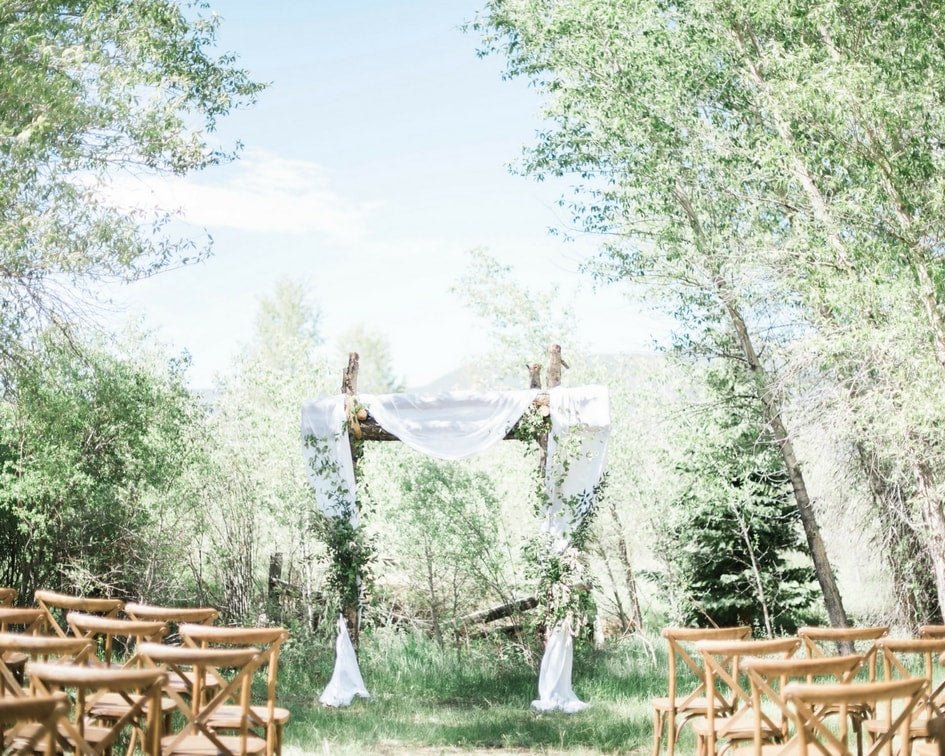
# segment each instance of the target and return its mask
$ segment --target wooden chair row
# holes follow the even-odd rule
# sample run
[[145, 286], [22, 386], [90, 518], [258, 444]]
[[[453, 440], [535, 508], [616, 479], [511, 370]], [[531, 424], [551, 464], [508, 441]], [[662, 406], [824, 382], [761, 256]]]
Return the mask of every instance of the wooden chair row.
[[[120, 666], [109, 664], [95, 655], [96, 641], [93, 637], [66, 637], [0, 633], [0, 649], [29, 654], [24, 684], [17, 680], [5, 665], [0, 666], [4, 700], [71, 690], [77, 703], [70, 719], [60, 718], [57, 735], [78, 753], [103, 753], [124, 727], [132, 727], [132, 743], [137, 737], [147, 753], [177, 754], [207, 751], [215, 753], [280, 753], [282, 728], [289, 714], [275, 706], [275, 672], [279, 647], [288, 635], [282, 628], [222, 628], [199, 625], [183, 625], [180, 630], [187, 644], [180, 646], [142, 640]], [[268, 667], [268, 692], [266, 705], [252, 705], [251, 688], [255, 672]], [[175, 713], [185, 724], [171, 732], [168, 727]], [[127, 621], [95, 618], [98, 622], [115, 622], [127, 625]], [[22, 737], [32, 739], [35, 733], [29, 729]]]
[[[158, 752], [177, 753], [201, 740], [209, 740], [211, 750], [233, 747], [236, 752], [247, 752], [280, 753], [284, 726], [290, 717], [287, 709], [275, 706], [278, 656], [287, 634], [283, 628], [238, 628], [210, 625], [217, 617], [216, 610], [201, 608], [171, 608], [118, 602], [110, 599], [90, 599], [36, 591], [36, 608], [0, 607], [0, 656], [6, 663], [0, 665], [0, 696], [21, 697], [24, 690], [34, 693], [45, 669], [36, 662], [63, 656], [70, 658], [77, 668], [98, 668], [97, 674], [122, 669], [160, 668], [165, 677], [161, 685], [163, 693], [158, 705], [144, 707], [162, 717], [162, 729], [175, 713], [187, 722], [186, 736], [180, 731], [169, 741], [164, 739]], [[140, 721], [142, 713], [119, 691], [98, 689], [77, 716], [117, 722]], [[235, 663], [242, 658], [241, 673], [225, 677], [212, 659], [184, 661], [192, 656], [241, 647], [242, 651], [225, 660]], [[250, 698], [251, 680], [258, 670], [266, 671], [266, 703], [255, 706]], [[171, 624], [176, 626], [182, 645], [164, 645]], [[134, 733], [143, 740], [155, 727], [141, 724]]]
[[[942, 686], [932, 689], [933, 664], [945, 651], [945, 632], [934, 632], [924, 632], [921, 638], [889, 638], [887, 627], [853, 628], [801, 628], [795, 638], [752, 640], [749, 628], [665, 628], [662, 634], [669, 646], [668, 696], [654, 699], [654, 755], [659, 754], [664, 733], [668, 754], [674, 754], [681, 728], [688, 723], [695, 732], [698, 754], [713, 754], [745, 747], [749, 753], [795, 754], [806, 736], [824, 738], [825, 721], [831, 721], [836, 740], [846, 743], [851, 732], [859, 755], [864, 752], [864, 739], [871, 754], [887, 751], [892, 738], [911, 743], [930, 739], [929, 721], [941, 714]], [[811, 703], [825, 683], [837, 697], [829, 708], [823, 700]], [[818, 746], [825, 753], [844, 753], [833, 741]], [[876, 701], [886, 702], [878, 710]]]

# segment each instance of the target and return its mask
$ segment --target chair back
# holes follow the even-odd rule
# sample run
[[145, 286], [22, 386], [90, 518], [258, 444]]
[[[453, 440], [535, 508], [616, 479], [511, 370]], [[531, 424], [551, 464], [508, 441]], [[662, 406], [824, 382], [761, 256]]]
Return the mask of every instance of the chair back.
[[57, 753], [57, 742], [56, 735], [58, 722], [69, 715], [70, 702], [63, 692], [50, 695], [36, 695], [25, 697], [12, 697], [0, 698], [0, 747], [3, 753], [26, 754], [40, 753], [50, 756]]
[[[54, 660], [67, 661], [85, 664], [94, 654], [95, 645], [90, 641], [82, 638], [12, 633], [0, 633], [0, 656], [11, 654], [22, 654], [26, 659], [46, 661]], [[30, 679], [25, 681], [17, 679], [10, 668], [5, 664], [0, 664], [0, 697], [7, 695], [20, 696], [28, 695], [32, 687]]]
[[[160, 753], [162, 689], [169, 677], [165, 671], [153, 668], [111, 669], [87, 665], [32, 662], [28, 664], [28, 672], [38, 691], [47, 694], [69, 690], [74, 691], [75, 704], [72, 718], [60, 721], [59, 727], [75, 753], [97, 756], [111, 752], [112, 746], [125, 729], [134, 725], [140, 720], [146, 720], [147, 741], [144, 752], [151, 754]], [[108, 693], [118, 693], [128, 705], [123, 716], [106, 724], [97, 719], [93, 721], [87, 714], [100, 697]]]
[[42, 609], [34, 608], [23, 608], [7, 606], [0, 606], [0, 632], [18, 632], [30, 634], [45, 633], [47, 627], [46, 614]]
[[213, 624], [219, 616], [218, 610], [212, 607], [172, 607], [131, 602], [126, 604], [123, 611], [128, 618], [140, 621], [159, 621], [165, 623], [168, 627], [168, 633], [163, 642], [169, 642], [180, 643], [178, 628], [181, 624]]
[[811, 752], [851, 756], [853, 752], [845, 741], [840, 739], [818, 712], [825, 706], [839, 706], [842, 713], [845, 707], [865, 704], [874, 709], [882, 702], [897, 713], [890, 721], [890, 726], [870, 743], [864, 756], [877, 756], [888, 751], [894, 738], [899, 737], [902, 743], [908, 744], [911, 721], [915, 709], [927, 693], [928, 682], [919, 677], [903, 680], [838, 684], [790, 683], [784, 688], [783, 695], [792, 707], [798, 734], [799, 754]]
[[38, 589], [34, 592], [34, 598], [37, 606], [45, 611], [50, 629], [62, 637], [69, 635], [65, 615], [70, 611], [74, 611], [116, 618], [123, 607], [123, 602], [119, 599], [73, 596], [48, 590]]
[[806, 654], [811, 658], [859, 653], [865, 657], [864, 667], [869, 681], [876, 680], [876, 641], [889, 635], [889, 626], [883, 626], [837, 627], [805, 626], [798, 628], [797, 635], [803, 641]]
[[[172, 753], [179, 751], [204, 753], [209, 752], [229, 755], [266, 753], [266, 740], [250, 734], [250, 693], [253, 675], [262, 663], [261, 653], [254, 647], [203, 648], [142, 642], [137, 651], [146, 664], [166, 670], [168, 674], [191, 688], [189, 697], [183, 697], [171, 687], [167, 693], [174, 701], [178, 711], [182, 716], [183, 725], [163, 737], [160, 753]], [[239, 702], [241, 727], [237, 736], [223, 735], [209, 724], [216, 711], [232, 699]], [[209, 674], [219, 675], [223, 668], [231, 673], [217, 693], [206, 695], [206, 684]]]
[[129, 618], [137, 620], [156, 620], [168, 623], [212, 624], [219, 616], [218, 610], [212, 607], [171, 607], [131, 602], [124, 605], [124, 612]]
[[13, 606], [18, 596], [18, 592], [16, 589], [9, 587], [0, 587], [0, 606]]
[[117, 658], [122, 657], [124, 666], [134, 666], [135, 661], [134, 648], [142, 641], [151, 641], [160, 642], [167, 633], [167, 626], [163, 622], [120, 619], [78, 612], [68, 612], [66, 619], [69, 627], [77, 637], [87, 638], [97, 642], [101, 656], [100, 663], [107, 667], [116, 665]]
[[[846, 684], [852, 682], [865, 662], [861, 655], [853, 654], [844, 656], [813, 658], [788, 658], [784, 659], [750, 658], [743, 660], [742, 669], [747, 675], [751, 690], [755, 729], [753, 737], [756, 752], [776, 755], [796, 753], [798, 738], [796, 733], [789, 733], [790, 723], [794, 721], [793, 714], [783, 692], [786, 686], [793, 682]], [[838, 739], [847, 742], [847, 718], [843, 716], [840, 720]], [[775, 745], [763, 736], [766, 731], [780, 731], [779, 743]], [[837, 711], [831, 707], [822, 707], [817, 713], [824, 718]]]

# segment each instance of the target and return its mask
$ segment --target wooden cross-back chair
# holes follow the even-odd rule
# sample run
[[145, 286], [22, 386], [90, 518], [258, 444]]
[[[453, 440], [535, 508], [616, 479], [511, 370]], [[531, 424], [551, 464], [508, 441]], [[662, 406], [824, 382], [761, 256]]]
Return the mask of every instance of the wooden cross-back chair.
[[876, 679], [877, 663], [877, 641], [888, 636], [890, 626], [884, 625], [848, 627], [834, 627], [806, 626], [798, 628], [797, 635], [803, 642], [806, 654], [812, 658], [856, 653], [864, 657], [863, 668], [869, 681]]
[[[703, 640], [724, 640], [747, 639], [751, 634], [751, 628], [746, 626], [720, 628], [664, 627], [660, 635], [666, 640], [668, 664], [667, 695], [651, 699], [654, 716], [654, 731], [653, 756], [659, 756], [665, 730], [667, 756], [673, 756], [682, 728], [688, 723], [700, 717], [704, 717], [708, 706], [702, 657], [694, 649], [694, 643]], [[728, 700], [720, 700], [717, 705], [720, 715], [731, 709]]]
[[[805, 626], [798, 628], [797, 634], [803, 641], [806, 654], [811, 658], [815, 658], [856, 653], [864, 656], [864, 663], [860, 675], [866, 681], [876, 680], [878, 665], [877, 644], [879, 640], [888, 636], [889, 625], [866, 625], [865, 626], [843, 627]], [[874, 713], [869, 702], [864, 702], [859, 705], [848, 705], [845, 710], [845, 716], [859, 739], [862, 735], [862, 725], [865, 720], [872, 717]]]
[[[21, 608], [9, 606], [0, 606], [0, 633], [15, 632], [30, 634], [44, 633], [46, 629], [46, 615], [41, 609], [31, 608]], [[7, 666], [17, 679], [22, 682], [26, 662], [28, 658], [26, 654], [14, 651], [8, 651], [0, 654], [0, 661]]]
[[[244, 646], [255, 646], [260, 652], [257, 668], [266, 668], [266, 698], [264, 704], [250, 703], [249, 723], [252, 730], [260, 734], [265, 739], [267, 756], [277, 756], [281, 754], [283, 729], [290, 716], [289, 710], [276, 705], [277, 693], [278, 663], [281, 646], [288, 637], [287, 631], [281, 627], [247, 627], [215, 626], [184, 624], [178, 629], [186, 645], [203, 648], [226, 648]], [[235, 731], [241, 726], [241, 707], [235, 703], [222, 703], [208, 720], [210, 725], [220, 730]]]
[[[939, 658], [945, 651], [945, 637], [929, 638], [882, 638], [877, 643], [884, 681], [890, 681], [914, 678], [924, 679], [928, 687], [920, 706], [912, 713], [909, 734], [912, 741], [924, 740], [930, 737], [928, 725], [932, 717], [945, 715], [945, 681], [935, 684], [935, 671]], [[873, 716], [864, 722], [864, 731], [872, 738], [888, 729], [894, 714], [887, 703], [882, 711], [876, 711]]]
[[[797, 753], [798, 737], [791, 724], [794, 720], [793, 714], [783, 693], [785, 687], [793, 682], [846, 684], [852, 682], [864, 664], [864, 658], [859, 654], [832, 657], [772, 659], [768, 658], [749, 658], [742, 661], [741, 667], [748, 679], [752, 697], [751, 720], [755, 728], [751, 746], [743, 746], [734, 750], [735, 754], [755, 754], [767, 756], [789, 756]], [[843, 741], [847, 740], [845, 717], [840, 720], [837, 737]], [[827, 717], [833, 712], [828, 708], [818, 709], [818, 716]], [[780, 737], [770, 738], [766, 734], [780, 731]], [[859, 753], [861, 741], [860, 732], [856, 732]]]
[[[212, 648], [200, 648], [184, 645], [142, 643], [139, 647], [139, 654], [146, 663], [156, 668], [164, 668], [171, 677], [178, 676], [184, 684], [192, 685], [191, 693], [186, 698], [171, 688], [166, 693], [174, 702], [184, 724], [164, 734], [157, 750], [150, 753], [166, 756], [179, 756], [194, 754], [219, 754], [226, 756], [265, 754], [267, 749], [266, 739], [254, 735], [250, 728], [250, 709], [252, 678], [255, 671], [262, 663], [261, 653], [254, 647]], [[239, 728], [235, 735], [221, 732], [211, 724], [211, 719], [220, 707], [228, 704], [234, 697], [239, 703]], [[228, 670], [229, 676], [220, 690], [208, 696], [203, 686], [209, 672], [219, 674], [222, 669]]]
[[[29, 662], [28, 675], [38, 691], [45, 694], [72, 691], [75, 698], [72, 716], [59, 718], [57, 730], [60, 743], [77, 755], [99, 756], [108, 753], [126, 728], [137, 728], [140, 721], [145, 721], [143, 749], [146, 754], [157, 754], [162, 733], [161, 696], [168, 675], [163, 669], [149, 668], [117, 669], [86, 665]], [[103, 693], [117, 694], [125, 700], [128, 708], [120, 718], [109, 723], [94, 717], [89, 710], [89, 703]]]
[[[98, 655], [92, 659], [92, 664], [105, 668], [138, 668], [143, 665], [137, 653], [137, 646], [146, 641], [160, 642], [167, 633], [167, 625], [159, 621], [143, 621], [105, 617], [77, 612], [68, 612], [66, 619], [68, 626], [76, 636], [96, 643]], [[126, 716], [132, 707], [126, 694], [101, 689], [85, 703], [88, 717], [114, 723]], [[145, 708], [133, 723], [132, 736], [128, 746], [129, 753], [142, 736], [149, 710]], [[171, 699], [161, 698], [161, 712], [167, 724], [175, 707]]]
[[842, 714], [843, 707], [868, 705], [875, 710], [883, 703], [896, 713], [885, 730], [869, 743], [869, 747], [864, 756], [877, 756], [891, 751], [894, 741], [898, 741], [903, 753], [910, 753], [910, 726], [913, 713], [927, 694], [928, 682], [921, 677], [902, 680], [848, 683], [844, 684], [791, 683], [784, 688], [783, 695], [792, 708], [797, 729], [800, 754], [814, 753], [826, 756], [853, 756], [849, 744], [841, 739], [820, 713], [827, 706], [839, 706]]
[[[86, 664], [94, 654], [95, 646], [92, 641], [82, 638], [8, 633], [0, 633], [0, 655], [15, 654], [23, 656], [30, 660], [50, 661], [55, 660]], [[27, 675], [25, 680], [17, 676], [4, 664], [0, 664], [0, 696], [25, 696], [31, 693], [32, 684]]]
[[18, 592], [16, 589], [9, 587], [0, 587], [0, 606], [13, 606], [15, 603], [18, 596]]
[[50, 630], [56, 634], [64, 637], [69, 634], [65, 618], [68, 612], [73, 611], [113, 618], [117, 618], [123, 606], [123, 601], [119, 599], [74, 596], [48, 590], [38, 589], [34, 593], [35, 602], [46, 614]]
[[[730, 748], [755, 739], [756, 729], [761, 728], [758, 737], [768, 742], [775, 741], [783, 736], [782, 728], [755, 714], [749, 682], [744, 677], [741, 666], [748, 658], [778, 658], [791, 659], [800, 647], [801, 639], [789, 637], [772, 639], [720, 641], [699, 641], [694, 645], [703, 658], [708, 705], [705, 717], [694, 722], [693, 727], [697, 740], [697, 753], [714, 756], [722, 749]], [[726, 701], [726, 711], [720, 715], [715, 702]]]
[[66, 695], [62, 693], [55, 694], [0, 698], [0, 751], [4, 754], [31, 754], [40, 753], [50, 756], [57, 753], [56, 731], [58, 722], [69, 713], [70, 703]]
[[[218, 610], [212, 607], [173, 607], [133, 602], [125, 603], [123, 613], [130, 618], [139, 621], [159, 621], [168, 625], [168, 634], [161, 640], [166, 643], [170, 642], [177, 643], [182, 642], [178, 631], [181, 624], [212, 624], [219, 616]], [[186, 697], [193, 686], [177, 675], [172, 675], [168, 683], [169, 689], [174, 690]], [[206, 690], [211, 691], [220, 688], [220, 681], [214, 674], [210, 673], [204, 683]]]
[[177, 627], [182, 624], [213, 624], [218, 618], [219, 614], [218, 610], [212, 607], [175, 607], [156, 605], [134, 602], [125, 603], [123, 611], [125, 615], [131, 619], [145, 621], [161, 621], [169, 626], [169, 636], [176, 633]]

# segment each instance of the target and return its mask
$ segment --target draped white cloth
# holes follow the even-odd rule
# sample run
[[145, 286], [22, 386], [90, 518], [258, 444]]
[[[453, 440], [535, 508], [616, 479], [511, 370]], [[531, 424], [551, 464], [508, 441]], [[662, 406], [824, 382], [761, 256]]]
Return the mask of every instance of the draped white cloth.
[[571, 682], [573, 661], [573, 638], [569, 622], [562, 622], [555, 627], [550, 636], [541, 662], [538, 686], [539, 699], [532, 702], [532, 707], [542, 711], [559, 710], [569, 713], [575, 713], [586, 708], [590, 705], [580, 700], [573, 691]]
[[309, 481], [312, 485], [317, 505], [326, 516], [333, 517], [348, 512], [354, 526], [358, 526], [356, 506], [356, 486], [346, 422], [345, 399], [342, 395], [303, 402], [301, 418], [301, 431], [303, 442], [303, 454]]
[[350, 705], [356, 695], [370, 700], [370, 695], [364, 684], [354, 649], [350, 639], [346, 623], [343, 616], [339, 616], [336, 644], [336, 659], [332, 677], [319, 699], [322, 704], [334, 707], [341, 707]]
[[609, 397], [605, 386], [587, 386], [575, 388], [553, 387], [549, 392], [551, 427], [547, 447], [548, 461], [545, 474], [545, 488], [549, 495], [549, 502], [543, 514], [541, 528], [556, 537], [560, 551], [566, 547], [571, 533], [587, 513], [595, 487], [601, 482], [605, 468], [610, 431]]
[[453, 392], [445, 394], [426, 395], [410, 394], [359, 395], [359, 400], [382, 427], [416, 450], [437, 458], [456, 460], [479, 454], [504, 438], [509, 429], [516, 423], [538, 394], [538, 389], [501, 392]]
[[[540, 392], [534, 389], [504, 392], [454, 392], [432, 395], [405, 394], [359, 395], [358, 399], [382, 427], [419, 452], [452, 461], [480, 453], [504, 438]], [[573, 389], [559, 387], [549, 390], [551, 424], [545, 482], [550, 500], [541, 519], [541, 528], [554, 535], [556, 548], [565, 550], [575, 529], [593, 504], [603, 474], [610, 429], [609, 402], [606, 386], [591, 386]], [[347, 430], [344, 395], [304, 402], [302, 409], [303, 454], [317, 504], [326, 515], [334, 517], [347, 513], [356, 525], [355, 482]], [[537, 708], [577, 711], [586, 706], [571, 691], [573, 644], [570, 626], [561, 624], [552, 631], [541, 665], [538, 700], [532, 703]], [[343, 620], [339, 625], [335, 673], [320, 700], [331, 705], [348, 705], [355, 695], [367, 695]]]
[[[595, 502], [596, 488], [603, 478], [610, 431], [609, 396], [604, 386], [587, 386], [570, 389], [556, 387], [549, 390], [551, 426], [548, 442], [548, 461], [545, 474], [545, 485], [549, 500], [542, 517], [541, 528], [554, 537], [554, 548], [561, 553], [569, 546], [571, 536]], [[562, 622], [553, 628], [544, 652], [539, 673], [539, 698], [531, 704], [538, 710], [561, 710], [568, 713], [579, 711], [588, 705], [578, 699], [571, 686], [573, 655], [573, 639], [570, 623]]]

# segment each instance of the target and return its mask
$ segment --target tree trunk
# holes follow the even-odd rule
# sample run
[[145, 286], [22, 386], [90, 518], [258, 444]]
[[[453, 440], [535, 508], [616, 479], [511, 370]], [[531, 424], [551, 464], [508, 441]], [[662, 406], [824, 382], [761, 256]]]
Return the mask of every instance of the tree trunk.
[[923, 624], [941, 621], [942, 609], [938, 599], [933, 567], [925, 537], [915, 530], [905, 511], [906, 494], [901, 485], [888, 481], [883, 474], [877, 455], [867, 449], [864, 441], [857, 441], [856, 448], [862, 469], [867, 478], [882, 540], [881, 547], [890, 570], [897, 615], [900, 623], [907, 627], [917, 627]]
[[615, 525], [618, 541], [617, 555], [623, 569], [625, 585], [630, 599], [630, 627], [636, 631], [642, 631], [643, 626], [642, 617], [634, 571], [631, 564], [630, 555], [622, 523], [619, 517], [614, 499], [611, 499], [609, 509]]
[[[772, 388], [772, 384], [758, 356], [735, 299], [724, 280], [718, 273], [712, 273], [715, 293], [728, 318], [748, 369], [754, 377], [759, 399], [764, 409], [764, 418], [780, 451], [791, 483], [796, 505], [804, 530], [813, 564], [822, 592], [831, 626], [848, 627], [848, 621], [806, 486], [806, 482], [787, 430], [782, 421], [780, 404]], [[697, 247], [707, 260], [711, 259], [700, 219], [684, 187], [677, 183], [673, 194], [687, 218]]]
[[936, 586], [940, 606], [945, 606], [945, 534], [945, 516], [943, 516], [942, 502], [932, 484], [932, 475], [929, 467], [925, 462], [915, 464], [914, 468], [919, 496], [922, 506], [923, 519], [928, 530], [928, 547], [933, 566]]
[[782, 420], [780, 404], [768, 384], [766, 373], [755, 350], [746, 325], [728, 293], [724, 283], [717, 277], [716, 282], [720, 295], [732, 322], [749, 369], [755, 377], [768, 425], [781, 452], [791, 483], [796, 504], [801, 520], [831, 625], [835, 627], [846, 627], [849, 623], [842, 603], [842, 599], [829, 561], [803, 474], [791, 440]]

